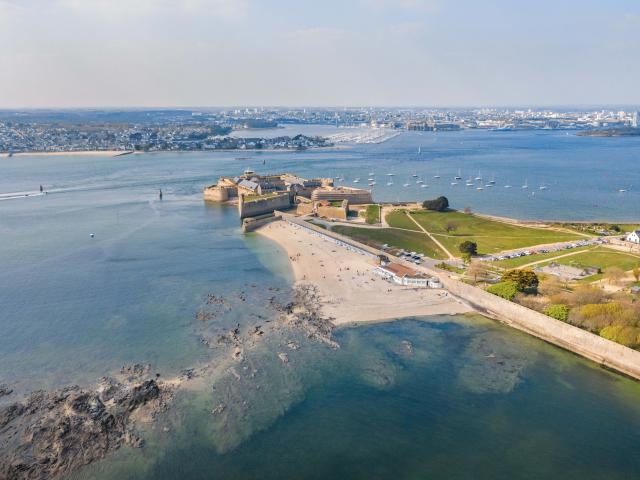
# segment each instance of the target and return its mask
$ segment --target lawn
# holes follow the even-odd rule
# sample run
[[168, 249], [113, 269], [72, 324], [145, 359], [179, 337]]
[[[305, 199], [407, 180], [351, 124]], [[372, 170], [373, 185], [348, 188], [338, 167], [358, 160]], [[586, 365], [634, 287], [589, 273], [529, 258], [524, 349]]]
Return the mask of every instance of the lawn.
[[367, 224], [375, 224], [379, 223], [380, 219], [380, 206], [376, 204], [372, 205], [368, 205], [365, 212], [365, 220]]
[[332, 231], [349, 237], [360, 242], [374, 247], [379, 249], [383, 244], [387, 244], [393, 248], [399, 248], [424, 254], [429, 257], [437, 259], [443, 259], [444, 255], [437, 246], [425, 234], [421, 233], [395, 229], [385, 228], [379, 229], [353, 227], [338, 225], [333, 227]]
[[[492, 265], [503, 268], [508, 269], [518, 268], [524, 265], [534, 262], [542, 262], [545, 260], [554, 258], [562, 255], [566, 255], [571, 253], [584, 251], [593, 247], [592, 245], [587, 247], [580, 247], [568, 250], [563, 250], [515, 258], [491, 262], [489, 263]], [[573, 257], [566, 257], [567, 259], [571, 259]]]
[[417, 225], [407, 216], [404, 210], [394, 210], [386, 215], [385, 218], [387, 222], [390, 226], [398, 228], [402, 228], [417, 231], [421, 231]]
[[[640, 258], [631, 254], [618, 251], [603, 247], [598, 247], [579, 254], [562, 258], [554, 261], [560, 264], [574, 266], [579, 268], [592, 267], [598, 267], [602, 270], [613, 266], [618, 267], [625, 271], [629, 271], [636, 266], [640, 266]], [[582, 280], [589, 281], [595, 281], [603, 276], [599, 274], [588, 277]], [[545, 262], [545, 265], [551, 262]]]
[[[439, 212], [425, 211], [414, 211], [410, 215], [428, 231], [438, 238], [440, 242], [455, 255], [459, 254], [458, 245], [464, 241], [469, 240], [477, 243], [479, 254], [489, 254], [509, 250], [530, 247], [537, 245], [581, 239], [585, 238], [575, 234], [546, 229], [514, 225], [456, 211]], [[416, 225], [410, 226], [413, 222], [408, 218], [401, 218], [402, 212], [395, 212], [386, 216], [389, 225], [394, 227], [416, 229]], [[447, 232], [446, 225], [454, 226], [454, 230]]]

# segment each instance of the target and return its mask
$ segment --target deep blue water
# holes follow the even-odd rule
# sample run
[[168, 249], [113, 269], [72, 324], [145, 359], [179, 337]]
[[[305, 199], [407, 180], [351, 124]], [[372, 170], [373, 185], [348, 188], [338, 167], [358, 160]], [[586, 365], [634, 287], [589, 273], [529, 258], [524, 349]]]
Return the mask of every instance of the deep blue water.
[[[290, 152], [131, 155], [113, 158], [79, 157], [17, 157], [0, 159], [0, 194], [37, 190], [42, 183], [50, 194], [0, 201], [0, 382], [15, 387], [14, 399], [33, 389], [75, 383], [87, 384], [129, 362], [150, 362], [165, 376], [201, 362], [216, 361], [216, 353], [200, 343], [201, 325], [193, 318], [209, 292], [226, 297], [234, 308], [215, 320], [214, 332], [239, 323], [245, 328], [263, 321], [264, 304], [275, 288], [286, 292], [290, 276], [279, 248], [255, 236], [242, 237], [235, 209], [202, 203], [202, 187], [250, 166], [258, 171], [293, 171], [302, 175], [345, 176], [346, 184], [358, 176], [365, 182], [369, 172], [396, 174], [395, 185], [373, 190], [378, 200], [412, 200], [446, 194], [455, 208], [469, 205], [478, 212], [527, 218], [640, 220], [638, 196], [633, 185], [640, 185], [639, 138], [584, 138], [552, 132], [468, 132], [404, 134], [385, 143], [320, 151]], [[148, 431], [149, 446], [141, 451], [122, 450], [108, 460], [79, 473], [78, 478], [260, 478], [638, 478], [640, 467], [637, 450], [640, 421], [638, 384], [599, 369], [578, 358], [491, 322], [451, 318], [419, 322], [408, 321], [339, 331], [342, 348], [336, 352], [310, 342], [293, 355], [289, 370], [273, 355], [283, 341], [274, 337], [254, 352], [260, 389], [231, 378], [221, 379], [224, 389], [181, 392], [166, 420], [170, 432]], [[222, 393], [250, 401], [223, 422], [209, 413]], [[460, 168], [462, 176], [495, 177], [497, 187], [480, 192], [449, 184]], [[401, 187], [414, 173], [423, 176], [430, 188]], [[488, 354], [502, 351], [501, 364], [487, 363]], [[415, 355], [406, 356], [400, 341], [411, 341]], [[518, 188], [526, 178], [534, 197]], [[544, 182], [548, 190], [534, 190]]]

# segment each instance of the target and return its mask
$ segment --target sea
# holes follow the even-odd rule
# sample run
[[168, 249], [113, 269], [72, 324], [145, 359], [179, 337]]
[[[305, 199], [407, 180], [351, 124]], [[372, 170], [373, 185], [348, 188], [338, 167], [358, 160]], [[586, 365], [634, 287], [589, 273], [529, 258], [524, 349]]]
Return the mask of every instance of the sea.
[[[234, 207], [203, 203], [201, 190], [222, 175], [235, 175], [248, 168], [258, 172], [293, 172], [303, 176], [336, 177], [345, 185], [366, 186], [374, 177], [373, 197], [381, 201], [414, 201], [446, 195], [454, 208], [468, 207], [477, 212], [524, 219], [640, 222], [640, 138], [596, 138], [555, 131], [500, 132], [467, 130], [459, 132], [407, 132], [379, 144], [342, 144], [330, 149], [282, 152], [147, 153], [115, 157], [77, 156], [16, 156], [0, 160], [0, 380], [15, 390], [1, 402], [16, 401], [31, 391], [77, 384], [85, 387], [131, 363], [148, 363], [164, 378], [172, 378], [185, 369], [207, 366], [206, 373], [176, 394], [171, 408], [154, 423], [139, 426], [147, 445], [140, 449], [125, 447], [69, 476], [74, 479], [218, 479], [346, 478], [379, 479], [633, 479], [640, 478], [640, 384], [581, 358], [477, 315], [424, 317], [339, 329], [333, 334], [340, 347], [336, 349], [298, 333], [269, 327], [277, 315], [271, 303], [288, 300], [292, 280], [286, 256], [277, 245], [255, 234], [243, 235]], [[243, 334], [261, 327], [267, 334], [247, 352], [244, 364], [229, 364], [228, 351], [206, 341], [237, 326]], [[247, 136], [342, 133], [342, 129], [327, 126], [289, 126], [271, 131], [243, 132]], [[213, 308], [205, 321], [197, 313]], [[277, 354], [287, 352], [286, 364]], [[464, 186], [470, 176], [475, 187]], [[222, 299], [214, 308], [211, 299]]]

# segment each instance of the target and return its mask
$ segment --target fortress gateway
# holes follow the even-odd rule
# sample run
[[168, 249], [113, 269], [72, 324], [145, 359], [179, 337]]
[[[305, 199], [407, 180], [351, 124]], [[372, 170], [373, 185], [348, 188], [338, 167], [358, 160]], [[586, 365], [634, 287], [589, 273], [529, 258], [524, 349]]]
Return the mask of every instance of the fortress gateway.
[[237, 200], [239, 215], [241, 219], [270, 214], [277, 210], [296, 208], [299, 214], [317, 214], [346, 219], [349, 204], [365, 204], [372, 203], [371, 192], [361, 189], [340, 186], [336, 187], [332, 178], [322, 178], [306, 179], [289, 173], [260, 175], [251, 170], [246, 170], [243, 174], [236, 177], [221, 177], [216, 184], [204, 188], [204, 201], [224, 202]]

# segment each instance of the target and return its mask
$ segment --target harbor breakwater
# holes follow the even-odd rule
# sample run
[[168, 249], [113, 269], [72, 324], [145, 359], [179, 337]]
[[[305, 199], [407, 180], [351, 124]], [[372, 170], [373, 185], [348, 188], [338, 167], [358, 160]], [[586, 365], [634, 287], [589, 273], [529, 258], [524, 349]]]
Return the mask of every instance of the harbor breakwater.
[[[410, 265], [400, 259], [385, 253], [395, 261], [439, 278], [446, 290], [471, 306], [482, 314], [602, 365], [640, 381], [640, 352], [616, 343], [594, 334], [504, 299], [479, 288], [460, 281], [443, 272], [423, 266]], [[285, 213], [279, 213], [282, 218], [315, 231], [317, 234], [325, 235], [357, 247], [374, 255], [382, 252], [339, 234], [317, 227], [312, 224], [296, 219]]]

